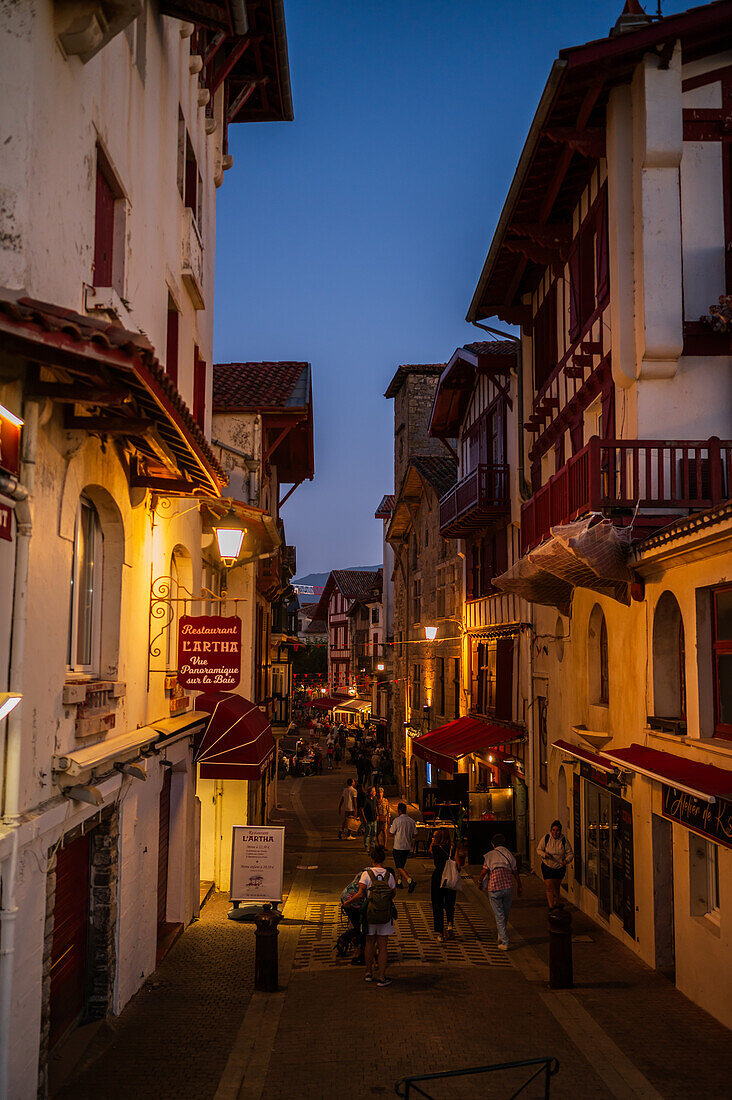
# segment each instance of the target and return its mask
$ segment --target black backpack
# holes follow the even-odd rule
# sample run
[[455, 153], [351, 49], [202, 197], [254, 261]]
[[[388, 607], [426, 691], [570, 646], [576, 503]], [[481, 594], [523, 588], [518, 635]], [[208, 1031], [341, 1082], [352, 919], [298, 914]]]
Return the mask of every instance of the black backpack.
[[392, 889], [389, 885], [390, 870], [384, 869], [379, 877], [370, 867], [367, 871], [372, 883], [369, 888], [366, 912], [366, 918], [369, 925], [387, 924], [392, 918]]

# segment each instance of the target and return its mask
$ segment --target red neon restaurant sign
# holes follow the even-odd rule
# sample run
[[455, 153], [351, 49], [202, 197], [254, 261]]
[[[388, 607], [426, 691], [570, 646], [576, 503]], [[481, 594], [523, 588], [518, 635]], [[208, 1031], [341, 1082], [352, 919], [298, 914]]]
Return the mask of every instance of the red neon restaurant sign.
[[179, 622], [178, 639], [178, 683], [186, 688], [202, 690], [214, 687], [224, 691], [234, 688], [240, 683], [241, 669], [241, 619], [237, 616], [182, 616]]

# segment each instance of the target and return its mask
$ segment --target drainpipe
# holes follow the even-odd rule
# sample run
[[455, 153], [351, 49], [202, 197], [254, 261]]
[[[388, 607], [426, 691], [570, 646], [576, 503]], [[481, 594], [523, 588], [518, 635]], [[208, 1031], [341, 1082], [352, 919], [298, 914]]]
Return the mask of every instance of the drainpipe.
[[[12, 980], [16, 914], [15, 893], [18, 841], [17, 819], [19, 811], [21, 739], [21, 707], [16, 707], [7, 718], [7, 733], [4, 744], [0, 743], [0, 763], [4, 764], [4, 791], [3, 818], [14, 826], [11, 855], [0, 869], [2, 885], [2, 907], [0, 911], [0, 1100], [9, 1100], [9, 1046], [12, 1009]], [[31, 499], [33, 494], [38, 426], [38, 405], [35, 401], [25, 403], [21, 473], [25, 483], [20, 483], [14, 478], [0, 477], [0, 488], [5, 495], [16, 501], [16, 547], [9, 682], [9, 690], [23, 694], [23, 657], [27, 611], [29, 544], [32, 531]]]
[[474, 326], [489, 333], [514, 342], [517, 346], [517, 404], [518, 408], [517, 425], [518, 460], [517, 466], [519, 495], [522, 501], [528, 501], [532, 494], [531, 488], [526, 479], [525, 474], [523, 435], [524, 395], [523, 366], [523, 347], [521, 339], [512, 334], [475, 321], [470, 321]]

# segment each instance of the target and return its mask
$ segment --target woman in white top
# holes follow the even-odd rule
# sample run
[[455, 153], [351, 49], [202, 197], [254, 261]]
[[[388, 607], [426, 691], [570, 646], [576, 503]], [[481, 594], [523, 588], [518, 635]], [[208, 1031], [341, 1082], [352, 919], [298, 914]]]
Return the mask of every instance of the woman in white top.
[[537, 848], [537, 852], [541, 858], [541, 870], [545, 885], [547, 900], [550, 909], [555, 907], [559, 904], [560, 896], [560, 885], [566, 874], [566, 868], [573, 859], [573, 853], [570, 843], [563, 833], [560, 820], [554, 820], [550, 828], [550, 832], [542, 838]]
[[388, 897], [389, 911], [395, 894], [396, 883], [393, 873], [384, 867], [386, 853], [383, 845], [375, 844], [369, 852], [373, 864], [363, 872], [359, 880], [358, 892], [353, 896], [352, 904], [357, 905], [361, 899], [367, 898], [367, 932], [365, 948], [366, 982], [374, 982], [373, 967], [376, 955], [378, 970], [375, 983], [382, 988], [391, 985], [391, 980], [386, 975], [388, 944], [388, 937], [396, 932], [390, 915], [388, 920], [373, 924], [369, 919], [369, 897], [376, 886], [379, 885], [379, 892], [385, 905], [387, 900], [383, 887], [386, 886], [390, 892]]

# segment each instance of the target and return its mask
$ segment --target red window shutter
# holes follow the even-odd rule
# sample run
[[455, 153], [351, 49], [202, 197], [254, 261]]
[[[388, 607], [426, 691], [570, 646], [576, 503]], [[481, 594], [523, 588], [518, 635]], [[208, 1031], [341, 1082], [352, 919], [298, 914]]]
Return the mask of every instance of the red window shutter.
[[179, 335], [179, 312], [173, 307], [169, 306], [167, 316], [166, 355], [166, 371], [171, 380], [177, 385], [178, 379], [178, 357]]
[[607, 189], [604, 188], [598, 199], [596, 217], [596, 282], [597, 286], [596, 293], [597, 302], [601, 304], [605, 302], [609, 295], [609, 265], [608, 242], [608, 222]]
[[581, 418], [572, 422], [569, 427], [572, 450], [573, 455], [578, 453], [583, 447], [583, 422]]
[[508, 539], [509, 529], [505, 528], [496, 534], [495, 539], [495, 553], [494, 560], [495, 576], [499, 576], [508, 569]]
[[564, 435], [562, 435], [556, 443], [555, 446], [555, 468], [558, 472], [562, 468], [565, 462], [565, 444]]
[[580, 288], [579, 292], [580, 308], [580, 328], [582, 328], [594, 311], [596, 303], [595, 270], [595, 228], [594, 219], [588, 219], [580, 234], [579, 252], [580, 274]]
[[205, 424], [206, 371], [206, 363], [200, 356], [198, 348], [194, 346], [194, 405], [193, 414], [202, 430]]
[[113, 269], [114, 221], [115, 195], [99, 164], [97, 164], [96, 183], [94, 254], [94, 268], [92, 282], [95, 287], [108, 287], [112, 285]]
[[513, 679], [513, 656], [514, 638], [504, 638], [497, 641], [496, 667], [496, 702], [495, 711], [496, 717], [510, 721], [512, 717]]
[[602, 433], [604, 439], [615, 439], [615, 415], [614, 386], [612, 380], [602, 394]]
[[580, 305], [580, 256], [578, 245], [572, 252], [569, 259], [569, 285], [570, 303], [569, 336], [571, 342], [575, 341], [579, 335], [581, 322], [580, 317], [581, 312]]

